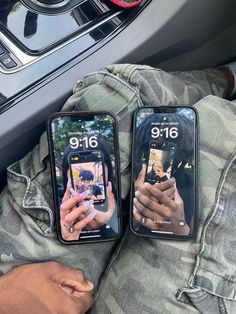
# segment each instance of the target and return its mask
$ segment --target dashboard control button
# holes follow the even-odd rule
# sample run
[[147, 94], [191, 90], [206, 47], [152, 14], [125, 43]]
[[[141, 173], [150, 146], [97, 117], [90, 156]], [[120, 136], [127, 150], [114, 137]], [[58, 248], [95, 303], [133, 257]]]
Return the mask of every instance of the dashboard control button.
[[3, 54], [5, 55], [1, 55], [0, 58], [0, 63], [6, 67], [8, 69], [12, 68], [17, 66], [16, 62], [7, 54]]

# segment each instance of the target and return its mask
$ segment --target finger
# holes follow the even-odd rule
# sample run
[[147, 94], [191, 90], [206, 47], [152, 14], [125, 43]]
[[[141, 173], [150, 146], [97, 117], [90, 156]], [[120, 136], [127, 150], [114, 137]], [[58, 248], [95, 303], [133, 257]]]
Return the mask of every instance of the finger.
[[[157, 188], [159, 191], [159, 187], [155, 186], [152, 186], [151, 184], [150, 190], [148, 186], [146, 189], [142, 189], [140, 190], [141, 192], [142, 193], [153, 200], [154, 201], [156, 201], [156, 196], [155, 198]], [[162, 191], [164, 193], [169, 197], [172, 199], [174, 198], [176, 189], [174, 184], [173, 186], [169, 188]]]
[[93, 303], [93, 298], [92, 294], [87, 292], [83, 292], [73, 291], [72, 296], [74, 296], [76, 300], [77, 304], [77, 307], [78, 313], [84, 314], [85, 313], [89, 310]]
[[[152, 208], [149, 208], [146, 204], [144, 205], [139, 199], [135, 198], [134, 201], [134, 205], [136, 209], [137, 209], [141, 216], [147, 217], [149, 219], [157, 221], [163, 221], [164, 214], [163, 216], [162, 212], [162, 209], [160, 205], [154, 202], [148, 204], [150, 206], [152, 206]], [[146, 201], [145, 199], [144, 201]]]
[[157, 199], [153, 201], [152, 198], [148, 197], [140, 192], [138, 191], [135, 192], [136, 199], [143, 205], [144, 209], [147, 208], [157, 213], [163, 217], [168, 220], [168, 218], [172, 217], [172, 212], [175, 211], [176, 207], [176, 202], [166, 195], [165, 194], [165, 193], [158, 190], [157, 189], [155, 197]]
[[113, 194], [112, 191], [112, 186], [110, 180], [107, 185], [106, 190], [107, 194], [111, 194], [109, 195]]
[[142, 217], [141, 216], [139, 212], [138, 214], [138, 211], [135, 207], [134, 205], [133, 208], [133, 217], [138, 223], [139, 221]]
[[70, 194], [71, 182], [70, 178], [67, 183], [66, 191], [65, 191], [62, 201], [62, 203], [69, 199], [71, 195]]
[[70, 231], [65, 229], [61, 229], [61, 234], [63, 239], [68, 241], [77, 240], [79, 239], [81, 231], [75, 231], [73, 228], [73, 232]]
[[145, 182], [145, 189], [139, 190], [141, 191], [136, 191], [137, 193], [141, 193], [152, 200], [153, 201], [159, 202], [164, 205], [166, 206], [174, 209], [176, 204], [171, 198], [162, 191], [159, 190], [158, 185], [152, 185], [147, 183], [147, 185]]
[[92, 291], [94, 287], [93, 283], [89, 281], [83, 276], [76, 279], [76, 277], [74, 278], [72, 278], [72, 274], [76, 275], [76, 272], [71, 271], [69, 274], [67, 270], [67, 272], [66, 277], [61, 277], [58, 284], [62, 290], [68, 294], [70, 294], [74, 291], [84, 292], [88, 292]]
[[83, 219], [75, 224], [74, 225], [74, 229], [77, 230], [81, 230], [87, 226], [87, 224], [93, 220], [97, 213], [97, 210], [95, 210]]
[[[88, 214], [86, 210], [86, 213], [84, 212], [81, 214], [76, 218], [76, 222], [81, 220], [87, 216], [88, 216], [89, 212]], [[93, 210], [94, 210], [94, 209], [93, 208]]]
[[[89, 206], [89, 208], [79, 215], [76, 220], [79, 221], [80, 221], [94, 211], [94, 206]], [[92, 223], [93, 225], [94, 220], [90, 222], [86, 227], [88, 226], [91, 227]], [[91, 200], [87, 201], [82, 202], [84, 203], [87, 202], [91, 202]], [[95, 219], [97, 216], [96, 214], [96, 216]]]
[[74, 288], [72, 289], [74, 290], [85, 292], [89, 292], [93, 290], [94, 286], [92, 282], [86, 279], [86, 278], [84, 274], [81, 270], [64, 265], [57, 262], [51, 262], [51, 271], [49, 271], [49, 272], [52, 277], [53, 281], [56, 281], [58, 285]]
[[163, 182], [157, 184], [159, 189], [159, 190], [163, 191], [169, 188], [170, 188], [176, 184], [176, 181], [174, 177], [171, 177], [171, 178]]
[[164, 191], [170, 188], [175, 186], [176, 181], [174, 177], [171, 178], [163, 182], [152, 185], [150, 183], [146, 182], [145, 181], [144, 186], [149, 188], [150, 189], [154, 189], [152, 190], [159, 189], [160, 191]]
[[109, 180], [107, 185], [110, 191], [112, 192], [112, 185], [110, 181]]
[[66, 225], [65, 221], [64, 221], [66, 216], [71, 212], [77, 208], [77, 206], [74, 206], [70, 211], [69, 209], [66, 213], [65, 210], [63, 213], [61, 210], [60, 215], [60, 219], [61, 217], [60, 222], [62, 227], [65, 227]]
[[174, 186], [162, 192], [164, 193], [169, 197], [172, 199], [176, 198], [175, 197], [175, 194], [176, 190]]
[[177, 187], [175, 190], [175, 200], [178, 201], [182, 201], [182, 199], [179, 193]]
[[85, 229], [88, 230], [93, 230], [99, 228], [98, 222], [95, 221], [95, 219], [91, 221], [86, 225]]
[[73, 293], [74, 289], [70, 286], [59, 285], [59, 286], [66, 294], [71, 295]]
[[135, 183], [136, 187], [137, 186], [144, 183], [145, 180], [146, 166], [145, 164], [142, 164], [142, 168]]
[[177, 204], [181, 207], [185, 208], [184, 207], [184, 203], [183, 200], [180, 195], [176, 187], [175, 196], [174, 194], [174, 199], [176, 203]]
[[89, 191], [85, 191], [85, 192], [79, 194], [75, 192], [74, 195], [61, 204], [60, 209], [61, 215], [65, 215], [66, 214], [75, 206], [82, 201], [88, 196], [90, 192]]
[[80, 206], [75, 208], [74, 207], [73, 211], [72, 211], [66, 215], [65, 216], [63, 220], [63, 224], [68, 226], [69, 225], [73, 224], [75, 220], [79, 219], [80, 215], [86, 211], [90, 208], [94, 210], [94, 205], [87, 206], [83, 205]]
[[111, 190], [110, 186], [108, 184], [107, 189], [107, 193], [108, 207], [108, 211], [111, 211], [109, 212], [113, 213], [115, 209], [115, 200], [114, 195]]
[[145, 220], [145, 221], [144, 223], [142, 218], [144, 218], [139, 212], [136, 208], [135, 206], [133, 209], [133, 214], [136, 221], [140, 224], [148, 228], [148, 229], [155, 230], [160, 230], [160, 227], [150, 219]]

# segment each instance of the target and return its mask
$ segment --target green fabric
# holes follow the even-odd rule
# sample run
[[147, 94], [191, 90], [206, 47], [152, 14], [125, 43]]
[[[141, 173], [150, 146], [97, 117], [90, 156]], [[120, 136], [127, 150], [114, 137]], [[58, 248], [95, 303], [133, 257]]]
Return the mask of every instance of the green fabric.
[[183, 242], [154, 240], [135, 237], [129, 232], [116, 242], [112, 242], [70, 246], [64, 246], [57, 241], [54, 229], [53, 208], [46, 134], [41, 137], [40, 142], [28, 155], [8, 168], [8, 185], [0, 196], [0, 270], [3, 274], [18, 264], [50, 260], [57, 260], [84, 270], [87, 277], [97, 285], [102, 276], [101, 283], [92, 312], [97, 313], [187, 313], [235, 313], [235, 262], [236, 256], [235, 237], [235, 168], [234, 154], [235, 144], [235, 105], [220, 98], [224, 96], [226, 85], [223, 75], [217, 70], [210, 70], [179, 73], [167, 73], [161, 70], [145, 66], [138, 66], [137, 65], [111, 65], [98, 72], [89, 74], [75, 86], [73, 94], [63, 107], [63, 111], [90, 111], [102, 110], [113, 111], [118, 118], [121, 164], [122, 198], [126, 200], [130, 187], [129, 181], [130, 171], [131, 123], [134, 110], [140, 106], [179, 105], [196, 105], [200, 118], [200, 227], [196, 241]]

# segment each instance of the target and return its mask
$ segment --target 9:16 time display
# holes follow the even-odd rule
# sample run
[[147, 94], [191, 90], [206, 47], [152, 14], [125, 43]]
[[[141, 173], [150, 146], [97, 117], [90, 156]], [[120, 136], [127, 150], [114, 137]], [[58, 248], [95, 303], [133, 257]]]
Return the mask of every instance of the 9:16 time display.
[[76, 149], [80, 147], [84, 147], [85, 149], [92, 148], [96, 148], [98, 145], [98, 141], [96, 136], [92, 136], [90, 137], [86, 136], [82, 138], [72, 137], [70, 139], [70, 146], [72, 149]]
[[153, 127], [151, 130], [151, 137], [156, 139], [157, 138], [160, 136], [162, 137], [163, 136], [166, 138], [170, 138], [174, 139], [178, 137], [178, 128], [176, 127], [172, 127], [170, 128], [168, 127], [161, 129], [157, 127]]

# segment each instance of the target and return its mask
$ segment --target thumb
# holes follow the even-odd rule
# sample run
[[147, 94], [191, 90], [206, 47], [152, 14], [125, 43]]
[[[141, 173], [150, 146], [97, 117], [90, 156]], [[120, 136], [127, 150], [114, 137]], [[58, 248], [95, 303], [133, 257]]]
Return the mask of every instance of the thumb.
[[144, 183], [145, 179], [146, 168], [146, 164], [142, 164], [142, 168], [135, 183], [135, 185], [139, 185]]
[[107, 192], [108, 206], [108, 208], [115, 208], [115, 204], [114, 195], [112, 192], [112, 187], [111, 182], [108, 182], [107, 189], [106, 188]]
[[72, 278], [67, 277], [64, 277], [60, 278], [59, 286], [67, 293], [70, 294], [70, 291], [73, 291], [88, 292], [92, 291], [94, 287], [93, 283], [84, 278], [83, 280], [79, 281]]
[[54, 271], [57, 273], [53, 276], [54, 282], [55, 280], [58, 284], [60, 286], [74, 288], [72, 289], [78, 291], [83, 292], [87, 292], [92, 291], [94, 287], [92, 282], [86, 279], [86, 278], [83, 272], [77, 269], [64, 265], [60, 264], [60, 265], [54, 267]]
[[174, 198], [177, 204], [178, 203], [179, 204], [183, 202], [183, 201], [177, 189], [177, 188], [176, 186], [175, 194]]
[[71, 184], [71, 180], [69, 179], [67, 183], [66, 189], [62, 200], [62, 203], [68, 200], [71, 196], [70, 189], [72, 188]]

